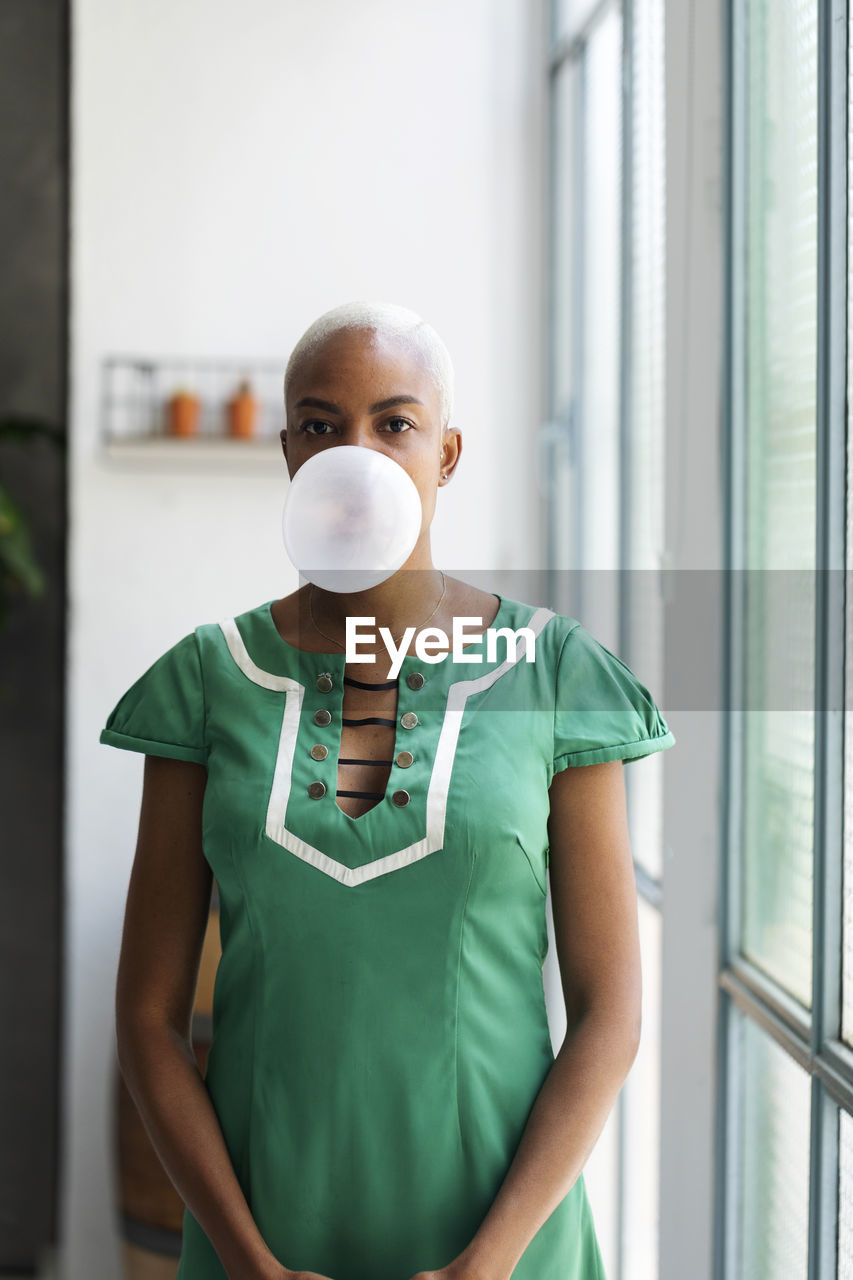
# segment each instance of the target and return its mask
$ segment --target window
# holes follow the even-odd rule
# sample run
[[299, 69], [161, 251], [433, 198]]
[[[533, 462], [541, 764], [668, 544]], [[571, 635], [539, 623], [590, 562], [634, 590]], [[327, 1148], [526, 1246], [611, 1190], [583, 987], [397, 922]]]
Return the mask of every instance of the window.
[[[663, 478], [665, 345], [664, 0], [567, 0], [552, 5], [549, 66], [548, 335], [546, 378], [548, 421], [541, 434], [544, 537], [555, 605], [582, 620], [637, 671], [656, 694], [662, 689], [659, 568], [663, 565]], [[653, 757], [626, 775], [632, 843], [639, 887], [644, 1003], [642, 1044], [627, 1083], [584, 1172], [609, 1280], [653, 1280], [658, 1274], [658, 1171], [661, 1084], [660, 1033], [662, 948], [661, 757]]]
[[[853, 562], [853, 90], [853, 7], [848, 0], [728, 0], [720, 7], [666, 0], [553, 0], [550, 31], [547, 420], [541, 435], [544, 534], [554, 600], [601, 635], [657, 691], [663, 691], [661, 581], [682, 531], [662, 527], [675, 513], [697, 548], [708, 509], [718, 516], [720, 580], [720, 635], [725, 647], [721, 702], [688, 707], [679, 741], [700, 756], [707, 722], [725, 780], [690, 777], [707, 830], [718, 836], [719, 868], [679, 847], [678, 875], [667, 861], [663, 834], [689, 845], [693, 828], [662, 786], [669, 760], [654, 757], [626, 780], [640, 903], [645, 999], [643, 1047], [587, 1170], [609, 1280], [642, 1280], [688, 1273], [718, 1280], [853, 1280], [853, 717], [853, 594], [845, 589]], [[702, 469], [722, 457], [722, 493], [701, 508]], [[685, 488], [686, 500], [665, 491], [666, 472]], [[720, 250], [712, 239], [716, 213], [724, 224]], [[710, 387], [719, 387], [723, 414], [711, 402]], [[712, 433], [697, 443], [698, 421]]]
[[829, 0], [731, 0], [729, 17], [731, 74], [729, 289], [730, 301], [729, 473], [730, 519], [727, 847], [721, 979], [724, 1064], [720, 1082], [724, 1195], [720, 1204], [723, 1250], [718, 1272], [723, 1280], [807, 1280], [853, 1276], [850, 1229], [850, 1114], [853, 1104], [851, 961], [851, 824], [853, 820], [853, 745], [841, 695], [845, 639], [844, 567], [853, 550], [846, 494], [845, 384], [850, 315], [847, 264], [847, 13]]

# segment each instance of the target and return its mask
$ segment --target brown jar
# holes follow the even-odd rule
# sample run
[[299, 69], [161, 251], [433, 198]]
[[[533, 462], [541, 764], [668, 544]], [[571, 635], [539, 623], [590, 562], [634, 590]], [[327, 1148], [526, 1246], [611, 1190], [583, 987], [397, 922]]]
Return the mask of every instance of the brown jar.
[[193, 393], [183, 388], [174, 393], [168, 402], [167, 409], [167, 430], [169, 435], [180, 437], [188, 437], [197, 435], [200, 415], [200, 399]]
[[255, 397], [247, 380], [242, 380], [234, 396], [229, 400], [227, 408], [228, 434], [233, 437], [242, 438], [250, 438], [254, 436], [256, 426], [258, 405]]

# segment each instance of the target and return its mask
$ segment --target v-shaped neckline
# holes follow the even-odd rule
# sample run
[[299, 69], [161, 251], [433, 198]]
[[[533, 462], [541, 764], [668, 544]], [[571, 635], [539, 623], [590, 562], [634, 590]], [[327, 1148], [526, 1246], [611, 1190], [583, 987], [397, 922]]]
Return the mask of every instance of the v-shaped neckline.
[[[284, 697], [267, 798], [263, 830], [270, 841], [346, 887], [356, 887], [422, 860], [443, 847], [454, 763], [469, 700], [486, 692], [524, 660], [530, 643], [524, 638], [520, 653], [482, 654], [485, 663], [438, 662], [425, 665], [436, 667], [429, 710], [424, 719], [424, 748], [411, 802], [393, 809], [381, 801], [355, 819], [335, 804], [317, 804], [314, 796], [329, 799], [325, 780], [316, 776], [312, 755], [299, 749], [310, 732], [309, 719], [323, 706], [317, 681], [325, 668], [341, 677], [345, 668], [345, 654], [311, 653], [290, 645], [279, 635], [270, 611], [272, 601], [217, 623], [235, 666], [255, 685]], [[498, 596], [500, 607], [484, 632], [469, 647], [482, 646], [492, 630], [517, 631], [519, 620], [535, 641], [555, 614], [552, 609]], [[402, 658], [400, 675], [405, 680], [420, 663], [416, 654]], [[386, 783], [385, 798], [394, 791]], [[322, 781], [322, 791], [311, 786]]]
[[[286, 641], [279, 631], [271, 611], [274, 600], [270, 600], [259, 610], [270, 633], [272, 643], [282, 646], [282, 652], [293, 656], [302, 666], [314, 660], [318, 663], [318, 677], [325, 666], [332, 677], [338, 701], [336, 710], [339, 722], [334, 756], [335, 776], [331, 807], [337, 815], [334, 820], [363, 831], [374, 813], [386, 812], [389, 800], [399, 788], [392, 783], [397, 757], [401, 749], [400, 734], [403, 729], [400, 718], [406, 711], [400, 705], [401, 690], [408, 676], [422, 667], [426, 670], [434, 669], [443, 673], [454, 668], [452, 648], [439, 663], [428, 663], [415, 653], [407, 654], [402, 658], [397, 678], [397, 703], [395, 717], [394, 740], [389, 771], [382, 797], [359, 815], [350, 815], [338, 805], [337, 795], [340, 779], [340, 763], [343, 729], [343, 700], [345, 695], [344, 676], [348, 674], [347, 665], [345, 651], [329, 652], [304, 650]], [[508, 601], [501, 593], [493, 592], [499, 602], [496, 614], [479, 637], [463, 646], [464, 650], [475, 650], [485, 642], [489, 631], [503, 624]], [[397, 809], [408, 809], [408, 802]]]

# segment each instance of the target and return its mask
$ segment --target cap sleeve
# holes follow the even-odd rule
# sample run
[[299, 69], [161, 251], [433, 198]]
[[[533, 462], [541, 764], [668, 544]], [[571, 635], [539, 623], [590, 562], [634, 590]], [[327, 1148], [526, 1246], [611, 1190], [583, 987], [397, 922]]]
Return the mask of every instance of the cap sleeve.
[[127, 690], [110, 713], [98, 740], [103, 744], [148, 754], [206, 764], [204, 691], [198, 644], [195, 633], [189, 633], [154, 662]]
[[628, 762], [675, 745], [676, 739], [648, 690], [625, 664], [587, 631], [578, 622], [565, 637], [559, 656], [556, 681], [554, 731], [554, 772], [573, 766], [620, 760]]

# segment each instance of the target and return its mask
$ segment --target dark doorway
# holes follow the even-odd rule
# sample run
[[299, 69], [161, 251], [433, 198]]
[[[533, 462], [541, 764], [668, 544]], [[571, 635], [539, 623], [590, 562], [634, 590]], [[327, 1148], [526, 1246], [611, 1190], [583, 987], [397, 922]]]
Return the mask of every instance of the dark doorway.
[[[47, 1250], [56, 1244], [62, 1063], [61, 1001], [63, 938], [64, 683], [66, 619], [66, 479], [69, 127], [69, 7], [65, 0], [4, 0], [0, 7], [0, 149], [3, 197], [0, 201], [0, 237], [4, 260], [0, 278], [0, 524], [3, 617], [0, 621], [0, 1114], [0, 1274], [35, 1275]], [[44, 580], [43, 595], [29, 595], [13, 565], [19, 552], [8, 539], [19, 534], [19, 520], [26, 523], [34, 561]]]

